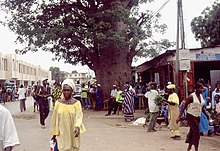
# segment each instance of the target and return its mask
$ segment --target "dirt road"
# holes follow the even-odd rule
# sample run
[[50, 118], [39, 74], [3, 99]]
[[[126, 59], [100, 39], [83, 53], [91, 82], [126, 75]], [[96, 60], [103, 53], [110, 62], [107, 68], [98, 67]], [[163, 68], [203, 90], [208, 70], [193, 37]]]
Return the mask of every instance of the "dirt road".
[[[188, 127], [181, 127], [182, 136], [181, 140], [174, 140], [170, 138], [169, 131], [167, 128], [162, 128], [155, 132], [146, 132], [146, 129], [141, 126], [132, 126], [131, 123], [126, 123], [123, 118], [123, 114], [108, 116], [109, 117], [104, 116], [106, 112], [102, 111], [98, 112], [94, 111], [86, 110], [84, 112], [84, 123], [86, 127], [87, 131], [81, 135], [81, 151], [186, 151], [187, 144], [184, 143], [186, 135], [188, 131]], [[13, 115], [21, 143], [22, 144], [14, 148], [14, 151], [49, 151], [49, 145], [50, 135], [49, 130], [50, 120], [50, 116], [48, 117], [46, 125], [46, 129], [41, 129], [39, 123], [39, 117], [38, 113], [34, 113], [30, 107], [26, 112], [18, 113]], [[200, 141], [200, 151], [210, 151], [214, 150], [219, 151], [220, 149], [220, 136], [214, 136], [210, 137], [206, 136], [203, 136]], [[143, 114], [144, 110], [138, 110], [135, 115], [136, 118], [144, 116]]]

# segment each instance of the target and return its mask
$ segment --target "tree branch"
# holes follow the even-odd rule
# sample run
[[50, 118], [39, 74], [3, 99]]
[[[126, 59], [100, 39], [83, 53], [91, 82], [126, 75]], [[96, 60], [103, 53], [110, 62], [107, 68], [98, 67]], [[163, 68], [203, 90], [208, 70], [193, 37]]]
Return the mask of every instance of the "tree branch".
[[136, 48], [138, 44], [137, 42], [136, 44], [132, 45], [134, 46], [131, 46], [129, 53], [129, 57], [133, 58], [138, 52], [137, 50], [136, 52]]
[[145, 23], [146, 23], [147, 19], [151, 19], [147, 16], [146, 15], [148, 14], [144, 13], [141, 13], [141, 16], [137, 19], [136, 24], [136, 25], [140, 27]]
[[[80, 10], [85, 11], [87, 10], [87, 6], [86, 8], [81, 2], [81, 0], [77, 0], [73, 5], [77, 8]], [[75, 4], [76, 5], [74, 5], [74, 4]]]
[[138, 4], [139, 0], [130, 0], [127, 5], [127, 8], [130, 9], [134, 6]]
[[87, 0], [90, 6], [90, 8], [95, 9], [96, 8], [95, 1], [93, 0]]

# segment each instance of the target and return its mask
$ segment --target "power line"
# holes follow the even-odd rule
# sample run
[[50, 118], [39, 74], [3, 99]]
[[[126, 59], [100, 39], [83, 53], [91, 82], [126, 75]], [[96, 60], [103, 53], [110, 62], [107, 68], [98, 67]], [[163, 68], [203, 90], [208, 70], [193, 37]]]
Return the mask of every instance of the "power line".
[[170, 0], [167, 0], [158, 10], [154, 13], [150, 19], [150, 20], [154, 18], [162, 9], [163, 11], [163, 9]]

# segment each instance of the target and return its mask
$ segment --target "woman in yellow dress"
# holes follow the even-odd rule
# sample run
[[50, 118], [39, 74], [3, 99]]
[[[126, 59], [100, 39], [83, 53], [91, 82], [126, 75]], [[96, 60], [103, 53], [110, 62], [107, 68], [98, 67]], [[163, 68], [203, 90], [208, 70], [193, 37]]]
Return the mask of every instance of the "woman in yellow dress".
[[52, 117], [51, 126], [52, 141], [53, 140], [57, 140], [58, 147], [59, 151], [79, 151], [80, 149], [80, 134], [84, 132], [85, 132], [85, 128], [82, 122], [83, 116], [83, 114], [80, 101], [75, 99], [71, 96], [74, 91], [75, 87], [74, 83], [72, 79], [67, 79], [63, 81], [62, 86], [63, 98], [57, 101], [56, 101]]
[[179, 106], [178, 108], [179, 102], [179, 98], [177, 94], [176, 94], [174, 90], [175, 90], [175, 85], [173, 84], [169, 84], [167, 87], [168, 93], [169, 95], [168, 100], [162, 100], [168, 104], [168, 114], [169, 126], [171, 133], [171, 138], [176, 139], [180, 139], [180, 125], [177, 123], [176, 122], [177, 117], [178, 119], [179, 113]]

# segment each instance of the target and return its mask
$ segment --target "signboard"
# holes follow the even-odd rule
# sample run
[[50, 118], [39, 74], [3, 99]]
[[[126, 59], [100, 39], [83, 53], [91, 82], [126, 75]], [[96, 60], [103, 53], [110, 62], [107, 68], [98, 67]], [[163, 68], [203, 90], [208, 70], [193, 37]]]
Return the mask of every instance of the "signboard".
[[182, 71], [187, 71], [191, 69], [190, 60], [180, 60], [179, 64], [181, 72]]
[[190, 58], [190, 53], [189, 49], [180, 49], [179, 52], [179, 68], [180, 66], [179, 70], [183, 71], [187, 71], [191, 69]]
[[220, 60], [220, 54], [196, 54], [196, 60], [207, 61], [216, 60]]
[[180, 49], [179, 52], [179, 60], [188, 60], [190, 56], [190, 52], [189, 49]]

